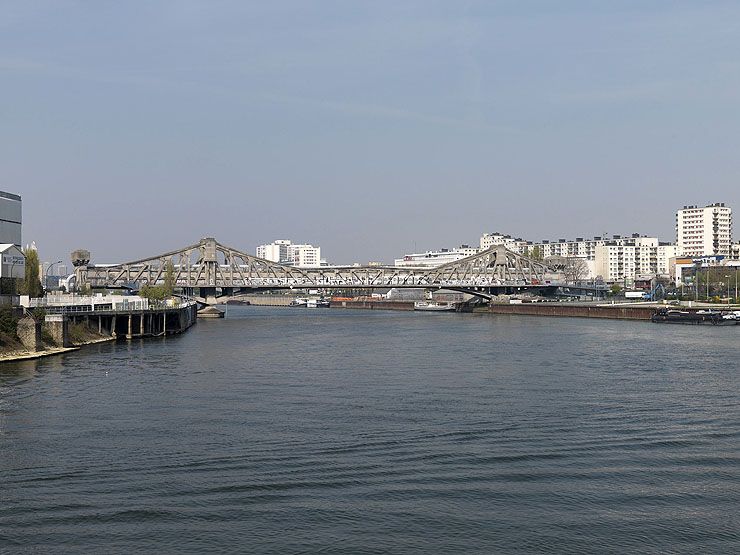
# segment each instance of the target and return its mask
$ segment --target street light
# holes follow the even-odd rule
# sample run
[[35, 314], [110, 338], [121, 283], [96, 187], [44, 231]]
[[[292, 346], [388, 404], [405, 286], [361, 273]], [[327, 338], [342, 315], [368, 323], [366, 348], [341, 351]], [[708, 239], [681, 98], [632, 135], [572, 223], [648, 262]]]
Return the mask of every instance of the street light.
[[727, 289], [728, 307], [730, 304], [730, 282], [729, 280], [730, 276], [728, 275], [726, 275], [724, 276], [727, 283]]
[[48, 284], [48, 273], [52, 266], [56, 264], [60, 264], [64, 261], [60, 260], [53, 262], [48, 264], [48, 265], [45, 270], [43, 275], [44, 279], [44, 291], [46, 291]]
[[710, 268], [707, 268], [706, 290], [706, 298], [707, 302], [709, 301], [710, 291]]
[[695, 300], [697, 303], [699, 299], [699, 278], [700, 274], [699, 267], [698, 264], [695, 268], [694, 277]]
[[11, 286], [11, 295], [15, 295], [16, 285], [16, 280], [13, 275], [13, 269], [17, 262], [17, 258], [13, 257], [13, 261], [11, 264], [10, 272]]

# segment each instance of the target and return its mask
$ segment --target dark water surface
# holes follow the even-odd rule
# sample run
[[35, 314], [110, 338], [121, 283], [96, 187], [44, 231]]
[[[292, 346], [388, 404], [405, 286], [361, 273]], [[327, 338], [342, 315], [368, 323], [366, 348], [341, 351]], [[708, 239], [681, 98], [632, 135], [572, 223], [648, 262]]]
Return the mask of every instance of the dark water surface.
[[739, 328], [664, 326], [633, 322], [505, 316], [259, 308], [230, 308], [228, 320], [202, 322], [182, 337], [95, 346], [57, 358], [0, 366], [0, 551], [10, 553], [252, 552], [257, 553], [627, 553], [731, 553], [740, 551], [740, 487]]

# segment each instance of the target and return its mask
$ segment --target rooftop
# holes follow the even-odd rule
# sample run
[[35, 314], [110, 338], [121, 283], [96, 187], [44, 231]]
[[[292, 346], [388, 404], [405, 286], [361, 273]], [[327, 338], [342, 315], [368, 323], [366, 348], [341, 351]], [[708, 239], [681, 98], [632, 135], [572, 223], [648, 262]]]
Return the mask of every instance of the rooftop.
[[6, 198], [11, 200], [22, 201], [21, 196], [16, 194], [3, 191], [0, 191], [0, 198]]

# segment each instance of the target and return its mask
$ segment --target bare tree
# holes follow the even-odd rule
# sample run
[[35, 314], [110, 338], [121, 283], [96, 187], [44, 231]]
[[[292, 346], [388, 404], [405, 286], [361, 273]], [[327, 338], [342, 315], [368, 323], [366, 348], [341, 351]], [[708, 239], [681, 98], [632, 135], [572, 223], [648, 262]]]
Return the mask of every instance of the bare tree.
[[545, 263], [551, 268], [559, 272], [563, 273], [566, 282], [572, 283], [586, 280], [589, 276], [589, 271], [587, 262], [583, 258], [575, 257], [552, 256], [545, 259]]

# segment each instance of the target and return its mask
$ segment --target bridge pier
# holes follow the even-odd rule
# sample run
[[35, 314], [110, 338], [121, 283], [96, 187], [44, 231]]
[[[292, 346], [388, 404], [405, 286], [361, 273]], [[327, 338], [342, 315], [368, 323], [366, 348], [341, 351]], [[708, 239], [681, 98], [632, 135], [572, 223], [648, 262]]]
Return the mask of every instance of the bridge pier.
[[218, 304], [218, 300], [217, 291], [216, 287], [201, 287], [199, 290], [199, 300], [202, 300], [202, 302], [209, 305], [213, 305]]

